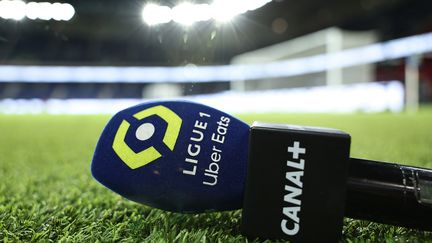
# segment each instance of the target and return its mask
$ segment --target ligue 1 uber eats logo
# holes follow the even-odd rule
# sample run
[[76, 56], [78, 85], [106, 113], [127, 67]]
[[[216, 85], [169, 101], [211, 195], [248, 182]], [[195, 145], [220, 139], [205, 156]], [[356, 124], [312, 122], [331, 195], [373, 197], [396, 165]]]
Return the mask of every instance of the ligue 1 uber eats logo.
[[[113, 142], [112, 147], [115, 152], [125, 164], [129, 166], [132, 169], [136, 169], [146, 165], [154, 161], [162, 156], [157, 149], [152, 146], [145, 149], [137, 153], [133, 151], [125, 141], [125, 138], [130, 125], [126, 120], [123, 120], [118, 129]], [[138, 120], [141, 120], [155, 114], [167, 122], [167, 127], [163, 139], [163, 143], [172, 151], [173, 151], [179, 134], [182, 123], [182, 119], [175, 113], [171, 110], [164, 106], [159, 105], [140, 111], [132, 116]], [[139, 126], [136, 133], [136, 138], [143, 141], [151, 138], [154, 132], [154, 126], [150, 123], [145, 123]]]

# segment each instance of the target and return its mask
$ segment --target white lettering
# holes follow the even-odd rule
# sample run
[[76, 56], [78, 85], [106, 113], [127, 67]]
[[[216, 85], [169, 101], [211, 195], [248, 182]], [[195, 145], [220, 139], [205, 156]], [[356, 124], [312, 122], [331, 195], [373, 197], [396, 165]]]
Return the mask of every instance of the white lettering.
[[301, 178], [303, 175], [303, 171], [294, 171], [292, 172], [287, 172], [286, 175], [286, 179], [287, 179], [300, 188], [302, 188], [302, 183]]
[[295, 168], [300, 170], [304, 170], [304, 160], [302, 159], [301, 158], [299, 162], [293, 162], [288, 160], [287, 162], [287, 166], [290, 167]]
[[213, 133], [211, 138], [212, 140], [213, 141], [223, 144], [225, 139], [225, 137], [215, 133]]
[[[194, 129], [192, 130], [192, 134], [189, 140], [193, 142], [187, 145], [187, 152], [188, 156], [185, 160], [185, 166], [186, 166], [190, 167], [192, 164], [192, 168], [188, 170], [189, 169], [184, 169], [182, 170], [183, 174], [187, 175], [191, 175], [195, 176], [197, 170], [198, 160], [196, 157], [200, 154], [201, 149], [201, 145], [199, 144], [198, 143], [203, 141], [204, 137], [204, 131], [206, 130], [208, 123], [203, 121], [197, 120], [196, 120], [194, 124]], [[202, 117], [210, 117], [210, 115], [206, 113], [200, 112], [199, 111], [199, 116]], [[191, 157], [195, 157], [195, 158], [191, 158]], [[195, 142], [197, 143], [192, 143]]]
[[199, 112], [200, 117], [211, 117], [209, 114], [201, 112]]
[[[195, 129], [191, 132], [193, 133], [191, 138], [189, 139], [196, 142], [201, 142], [203, 139], [204, 135], [202, 131], [196, 130]], [[199, 137], [194, 137], [193, 134], [197, 134], [198, 136]]]
[[295, 235], [297, 234], [299, 230], [299, 226], [298, 223], [294, 223], [294, 228], [290, 229], [288, 229], [287, 225], [288, 221], [285, 219], [284, 218], [281, 222], [281, 228], [284, 233], [288, 235]]
[[[195, 156], [194, 157], [198, 155], [200, 152], [200, 147], [201, 149], [200, 145], [194, 144], [193, 145], [191, 144], [188, 145], [188, 150], [187, 150], [189, 155], [191, 156]], [[196, 150], [194, 151], [192, 151], [192, 146], [196, 148]]]
[[282, 211], [284, 217], [288, 217], [292, 223], [293, 227], [288, 229], [289, 220], [283, 218], [281, 221], [281, 229], [285, 234], [290, 235], [295, 235], [299, 232], [300, 228], [300, 219], [298, 215], [301, 210], [301, 198], [296, 197], [301, 197], [302, 193], [302, 189], [303, 185], [302, 178], [304, 174], [304, 167], [305, 163], [304, 159], [300, 159], [298, 155], [302, 155], [306, 154], [306, 148], [302, 148], [299, 141], [294, 141], [294, 145], [288, 147], [287, 151], [292, 154], [292, 159], [298, 159], [300, 160], [298, 162], [287, 160], [287, 165], [288, 169], [285, 176], [287, 180], [287, 183], [284, 188], [287, 193], [284, 196], [283, 201], [292, 205], [283, 207]]
[[194, 127], [195, 126], [197, 128], [204, 129], [204, 131], [207, 127], [207, 122], [201, 122], [197, 120], [196, 119]]
[[[211, 182], [203, 181], [203, 183], [204, 185], [213, 186], [217, 184], [218, 177], [217, 176], [217, 175], [209, 173], [208, 173], [203, 174], [207, 177], [209, 177], [213, 178], [213, 182]], [[209, 170], [204, 170], [207, 171]]]
[[195, 175], [196, 173], [196, 167], [195, 164], [192, 168], [194, 169], [190, 170], [183, 169], [183, 174], [191, 175]]
[[301, 205], [301, 201], [298, 199], [294, 197], [296, 197], [302, 194], [302, 190], [300, 188], [296, 188], [291, 186], [285, 185], [285, 190], [289, 193], [284, 196], [284, 201], [288, 203], [290, 203], [296, 205]]
[[297, 223], [299, 223], [299, 219], [298, 214], [300, 211], [300, 207], [296, 206], [298, 207], [284, 207], [283, 210], [283, 214], [287, 216], [292, 220]]

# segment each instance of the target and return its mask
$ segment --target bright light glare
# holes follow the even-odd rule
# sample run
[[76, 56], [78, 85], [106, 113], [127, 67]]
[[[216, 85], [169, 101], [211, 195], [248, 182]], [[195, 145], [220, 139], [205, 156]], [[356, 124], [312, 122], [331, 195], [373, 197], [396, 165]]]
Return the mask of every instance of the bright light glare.
[[[53, 19], [57, 20], [61, 20], [68, 21], [75, 15], [75, 10], [71, 4], [65, 3], [61, 4], [55, 3], [53, 4], [53, 12], [54, 10], [53, 16], [54, 14]], [[54, 7], [54, 4], [55, 5], [57, 6]], [[58, 12], [58, 14], [55, 13]]]
[[142, 13], [142, 17], [145, 22], [150, 25], [154, 25], [171, 22], [172, 18], [172, 9], [166, 6], [161, 6], [154, 4], [147, 4], [143, 9]]
[[209, 20], [211, 17], [211, 10], [209, 5], [207, 4], [200, 4], [182, 3], [172, 9], [173, 15], [173, 20], [176, 22], [186, 26], [192, 25], [194, 22], [203, 21]]
[[173, 8], [172, 10], [173, 14], [173, 19], [174, 21], [187, 26], [192, 24], [196, 21], [195, 18], [194, 13], [195, 15], [195, 9], [193, 4], [189, 3], [181, 3]]
[[194, 15], [195, 19], [195, 21], [206, 21], [210, 19], [211, 19], [211, 12], [212, 10], [210, 5], [206, 4], [198, 4], [194, 6], [194, 13], [191, 15]]
[[39, 16], [39, 4], [35, 2], [29, 2], [26, 6], [26, 17], [32, 20], [36, 20]]
[[212, 17], [217, 21], [224, 22], [228, 22], [230, 21], [237, 15], [247, 11], [244, 7], [244, 2], [236, 1], [232, 1], [232, 2], [225, 0], [215, 0], [212, 4]]
[[215, 0], [211, 6], [213, 11], [211, 12], [213, 13], [212, 17], [216, 20], [222, 22], [229, 22], [238, 15], [242, 14], [248, 11], [254, 10], [260, 8], [272, 0], [251, 0], [245, 1]]
[[235, 13], [231, 11], [227, 11], [223, 7], [221, 8], [215, 8], [213, 13], [213, 17], [216, 21], [223, 22], [228, 22], [232, 20], [236, 15]]
[[39, 4], [39, 14], [38, 18], [42, 20], [50, 20], [52, 17], [51, 3], [47, 2], [42, 2], [40, 3]]
[[65, 3], [34, 2], [30, 2], [26, 4], [25, 2], [18, 0], [0, 0], [0, 18], [7, 19], [21, 20], [25, 17], [32, 20], [40, 19], [43, 20], [49, 20], [53, 19], [59, 21], [63, 20], [66, 21], [70, 20], [75, 14], [75, 10], [72, 5]]
[[20, 1], [0, 1], [0, 17], [6, 19], [20, 20], [24, 18], [25, 16], [25, 9], [26, 5], [24, 2]]
[[240, 0], [214, 0], [214, 2], [210, 4], [194, 4], [190, 2], [183, 2], [171, 9], [166, 6], [161, 6], [154, 4], [149, 4], [144, 7], [143, 12], [143, 19], [148, 25], [152, 25], [170, 22], [172, 20], [178, 23], [188, 26], [196, 22], [214, 19], [217, 21], [226, 22], [230, 21], [238, 15], [261, 7], [272, 0], [250, 0], [246, 1]]
[[63, 19], [63, 14], [64, 16], [63, 10], [64, 12], [63, 7], [61, 3], [54, 3], [51, 5], [51, 9], [53, 14], [52, 19], [59, 21]]

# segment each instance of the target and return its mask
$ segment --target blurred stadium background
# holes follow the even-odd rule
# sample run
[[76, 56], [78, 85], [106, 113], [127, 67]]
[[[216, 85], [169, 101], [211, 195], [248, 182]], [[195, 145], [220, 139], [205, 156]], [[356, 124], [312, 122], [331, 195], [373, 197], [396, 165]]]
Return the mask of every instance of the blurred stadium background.
[[[432, 167], [432, 15], [432, 0], [344, 0], [312, 1], [275, 0], [179, 0], [131, 1], [127, 0], [33, 1], [0, 0], [0, 179], [0, 242], [114, 242], [247, 242], [240, 232], [241, 211], [189, 215], [175, 214], [135, 204], [113, 193], [93, 180], [89, 166], [99, 136], [111, 114], [149, 99], [162, 98], [178, 98], [202, 102], [237, 115], [249, 124], [256, 121], [285, 123], [338, 128], [352, 135], [351, 155], [355, 157], [397, 162], [423, 167]], [[432, 234], [346, 218], [343, 233], [343, 242], [430, 242]]]
[[174, 1], [129, 1], [95, 0], [64, 2], [31, 2], [0, 0], [0, 113], [72, 113], [77, 114], [112, 113], [146, 99], [159, 98], [179, 98], [199, 101], [230, 112], [266, 112], [270, 111], [321, 112], [383, 111], [417, 110], [419, 103], [430, 103], [432, 99], [432, 32], [431, 1], [390, 0], [375, 1], [369, 0], [343, 1], [339, 0], [298, 2], [289, 0], [269, 0], [229, 1], [225, 0], [184, 2]]

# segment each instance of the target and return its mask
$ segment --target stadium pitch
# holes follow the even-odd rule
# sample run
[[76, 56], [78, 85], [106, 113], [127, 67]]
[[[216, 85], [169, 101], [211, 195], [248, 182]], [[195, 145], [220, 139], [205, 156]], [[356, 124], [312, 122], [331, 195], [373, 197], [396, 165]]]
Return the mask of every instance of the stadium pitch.
[[[171, 213], [151, 208], [131, 202], [106, 189], [92, 178], [89, 170], [93, 152], [98, 138], [109, 116], [71, 116], [25, 115], [5, 116], [1, 115], [0, 123], [0, 239], [6, 242], [13, 241], [77, 241], [81, 242], [106, 241], [115, 241], [138, 242], [142, 241], [183, 242], [212, 242], [243, 241], [247, 240], [240, 233], [241, 211], [192, 215]], [[432, 168], [432, 107], [423, 107], [418, 114], [399, 113], [361, 114], [246, 114], [237, 116], [250, 123], [255, 120], [262, 121], [337, 128], [352, 134], [352, 156]], [[343, 232], [343, 240], [347, 242], [368, 241], [407, 241], [432, 242], [432, 233], [413, 230], [356, 220], [346, 219]]]

